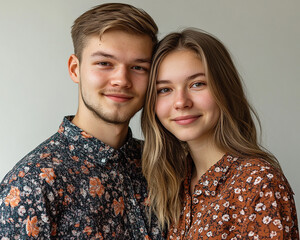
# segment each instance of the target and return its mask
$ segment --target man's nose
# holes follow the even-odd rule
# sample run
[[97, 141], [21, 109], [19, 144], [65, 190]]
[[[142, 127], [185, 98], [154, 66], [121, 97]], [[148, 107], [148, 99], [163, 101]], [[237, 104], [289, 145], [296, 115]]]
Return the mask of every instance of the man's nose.
[[129, 88], [133, 85], [132, 84], [130, 76], [130, 70], [127, 69], [126, 66], [120, 66], [116, 71], [111, 81], [111, 85], [114, 86], [118, 86], [124, 88]]

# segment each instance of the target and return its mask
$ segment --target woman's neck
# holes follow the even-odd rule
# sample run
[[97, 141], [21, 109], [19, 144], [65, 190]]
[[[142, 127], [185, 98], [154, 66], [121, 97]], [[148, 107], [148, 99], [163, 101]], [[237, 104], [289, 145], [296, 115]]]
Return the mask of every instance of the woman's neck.
[[206, 139], [205, 141], [199, 142], [196, 141], [192, 142], [188, 142], [188, 145], [190, 150], [190, 154], [193, 160], [195, 167], [192, 177], [198, 180], [199, 180], [204, 173], [212, 166], [216, 163], [224, 156], [225, 152], [216, 146], [215, 142], [211, 139]]

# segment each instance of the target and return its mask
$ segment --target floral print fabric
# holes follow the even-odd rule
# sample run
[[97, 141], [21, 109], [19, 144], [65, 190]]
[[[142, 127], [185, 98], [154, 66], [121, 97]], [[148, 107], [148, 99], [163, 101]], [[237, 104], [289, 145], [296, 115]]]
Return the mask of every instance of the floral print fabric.
[[148, 221], [147, 210], [147, 186], [140, 167], [141, 151], [141, 142], [133, 138], [129, 129], [127, 141], [119, 150], [114, 149], [89, 135], [71, 123], [72, 117], [66, 117], [60, 127], [59, 131], [22, 159], [4, 178], [0, 187], [0, 239], [4, 240], [11, 239], [127, 239], [161, 239], [161, 234], [156, 219], [151, 219], [151, 226]]
[[203, 175], [198, 183], [195, 187], [193, 195], [190, 195], [190, 175], [184, 180], [184, 207], [177, 226], [172, 226], [169, 230], [168, 239], [230, 239], [234, 240], [241, 239], [276, 239], [295, 240], [299, 239], [298, 225], [293, 193], [289, 186], [285, 177], [264, 160], [256, 159], [248, 159], [236, 158], [226, 154], [222, 159], [213, 166]]

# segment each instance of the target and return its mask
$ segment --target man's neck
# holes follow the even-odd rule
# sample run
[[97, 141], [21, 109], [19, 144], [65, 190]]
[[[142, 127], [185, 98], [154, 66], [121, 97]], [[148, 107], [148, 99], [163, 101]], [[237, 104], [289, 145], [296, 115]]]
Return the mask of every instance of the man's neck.
[[77, 113], [74, 118], [73, 117], [72, 123], [83, 130], [90, 135], [98, 139], [108, 145], [116, 149], [120, 148], [124, 143], [126, 139], [128, 132], [128, 123], [120, 124], [113, 124], [106, 122], [103, 120], [99, 118], [94, 116], [84, 117]]

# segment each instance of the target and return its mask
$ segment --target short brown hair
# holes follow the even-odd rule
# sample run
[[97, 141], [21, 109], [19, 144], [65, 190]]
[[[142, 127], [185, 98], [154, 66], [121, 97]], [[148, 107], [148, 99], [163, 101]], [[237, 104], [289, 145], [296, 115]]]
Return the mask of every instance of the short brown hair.
[[97, 35], [101, 37], [105, 31], [114, 29], [115, 30], [123, 30], [134, 34], [141, 35], [148, 35], [152, 40], [154, 46], [157, 42], [157, 34], [158, 30], [157, 26], [151, 16], [143, 10], [134, 7], [128, 4], [116, 3], [108, 3], [106, 4], [98, 5], [84, 13], [75, 20], [71, 32], [75, 54], [80, 61], [81, 59], [82, 52], [86, 42], [86, 37], [90, 35]]

